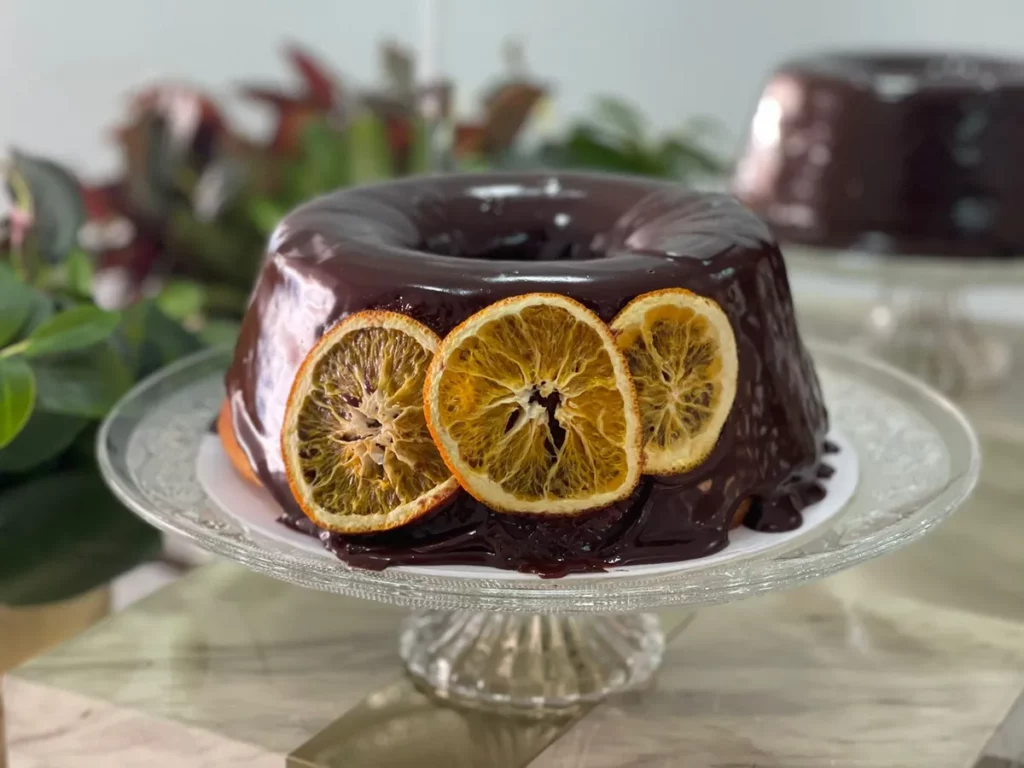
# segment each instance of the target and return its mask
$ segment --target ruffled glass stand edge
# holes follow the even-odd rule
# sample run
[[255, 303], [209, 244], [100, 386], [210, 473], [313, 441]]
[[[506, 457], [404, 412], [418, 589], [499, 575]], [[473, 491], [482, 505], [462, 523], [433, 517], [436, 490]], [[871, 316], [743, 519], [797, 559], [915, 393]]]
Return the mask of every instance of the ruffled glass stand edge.
[[672, 605], [695, 606], [743, 598], [828, 575], [916, 540], [954, 511], [971, 491], [979, 473], [980, 451], [971, 426], [956, 407], [926, 385], [889, 366], [827, 344], [811, 344], [833, 422], [854, 444], [861, 464], [858, 490], [835, 524], [790, 548], [699, 570], [646, 576], [609, 575], [591, 580], [507, 580], [500, 571], [480, 579], [394, 571], [368, 572], [258, 536], [224, 516], [203, 492], [195, 476], [195, 455], [223, 399], [223, 375], [230, 359], [229, 350], [209, 350], [178, 362], [136, 386], [114, 409], [98, 433], [97, 456], [105, 478], [120, 499], [146, 521], [259, 572], [306, 587], [416, 608], [402, 629], [399, 646], [409, 674], [434, 693], [472, 705], [508, 709], [569, 707], [647, 682], [659, 666], [665, 640], [653, 609]]

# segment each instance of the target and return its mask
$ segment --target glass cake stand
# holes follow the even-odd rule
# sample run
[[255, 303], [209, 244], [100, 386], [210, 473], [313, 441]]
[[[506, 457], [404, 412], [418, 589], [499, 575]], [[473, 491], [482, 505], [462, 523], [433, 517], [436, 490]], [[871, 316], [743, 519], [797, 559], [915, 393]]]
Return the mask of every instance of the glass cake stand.
[[1006, 380], [1012, 364], [1010, 347], [1002, 341], [986, 336], [969, 317], [965, 309], [966, 294], [969, 289], [1024, 285], [1024, 256], [1017, 259], [967, 259], [931, 256], [898, 256], [850, 251], [830, 251], [788, 244], [783, 249], [790, 272], [871, 282], [880, 288], [881, 296], [867, 316], [857, 345], [922, 378], [945, 393], [956, 396], [990, 387]]
[[515, 710], [569, 707], [646, 683], [660, 665], [665, 640], [654, 609], [670, 606], [696, 606], [739, 599], [819, 578], [885, 553], [919, 538], [951, 514], [970, 492], [978, 476], [980, 457], [977, 439], [963, 415], [944, 398], [905, 373], [830, 345], [811, 345], [833, 422], [854, 446], [861, 467], [857, 492], [834, 523], [791, 545], [713, 567], [651, 575], [607, 574], [585, 579], [511, 579], [500, 569], [462, 578], [433, 574], [428, 569], [368, 571], [254, 533], [224, 515], [199, 486], [195, 469], [198, 448], [220, 406], [229, 352], [216, 349], [185, 359], [140, 384], [119, 403], [98, 434], [98, 458], [107, 481], [122, 501], [148, 522], [260, 572], [301, 586], [413, 608], [399, 639], [400, 654], [414, 680], [434, 694], [475, 706]]

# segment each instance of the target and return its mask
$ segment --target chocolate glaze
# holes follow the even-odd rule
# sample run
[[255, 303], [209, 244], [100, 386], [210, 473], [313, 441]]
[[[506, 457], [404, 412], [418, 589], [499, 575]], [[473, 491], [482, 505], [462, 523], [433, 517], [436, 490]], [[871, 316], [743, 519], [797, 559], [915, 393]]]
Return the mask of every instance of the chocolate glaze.
[[780, 67], [765, 87], [751, 125], [747, 147], [733, 181], [733, 193], [764, 218], [783, 242], [873, 252], [998, 258], [1024, 254], [1024, 136], [1018, 128], [1024, 119], [1024, 61], [951, 54], [836, 54], [798, 59]]
[[303, 531], [318, 533], [297, 509], [284, 477], [278, 438], [287, 395], [300, 362], [328, 326], [347, 314], [369, 308], [385, 308], [409, 314], [442, 335], [476, 311], [501, 298], [536, 291], [556, 291], [581, 301], [608, 322], [633, 296], [676, 285], [714, 298], [730, 316], [739, 349], [739, 382], [734, 406], [715, 450], [698, 469], [675, 477], [645, 477], [630, 498], [609, 507], [568, 519], [499, 514], [463, 493], [421, 520], [387, 533], [357, 536], [321, 535], [327, 546], [349, 563], [372, 569], [401, 564], [478, 564], [556, 575], [629, 563], [646, 563], [700, 557], [725, 547], [733, 512], [746, 497], [757, 497], [748, 524], [763, 530], [781, 530], [800, 525], [800, 509], [823, 494], [817, 475], [828, 421], [813, 366], [798, 336], [785, 269], [776, 243], [764, 223], [728, 196], [696, 194], [665, 183], [605, 176], [508, 174], [415, 179], [333, 193], [290, 213], [270, 240], [267, 258], [250, 303], [227, 384], [236, 435], [260, 479], [285, 510], [284, 521]]

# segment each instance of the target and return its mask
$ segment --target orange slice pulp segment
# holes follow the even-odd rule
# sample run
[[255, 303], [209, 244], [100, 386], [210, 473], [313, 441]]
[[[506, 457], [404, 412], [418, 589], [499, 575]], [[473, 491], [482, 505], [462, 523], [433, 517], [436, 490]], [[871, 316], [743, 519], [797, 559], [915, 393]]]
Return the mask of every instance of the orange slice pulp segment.
[[503, 299], [469, 318], [445, 337], [428, 371], [424, 397], [428, 426], [451, 472], [469, 493], [496, 511], [545, 514], [571, 514], [607, 505], [630, 494], [641, 474], [640, 424], [635, 391], [625, 362], [609, 329], [596, 315], [577, 302], [560, 295], [539, 293]]
[[683, 289], [667, 289], [642, 295], [630, 302], [611, 323], [619, 347], [625, 356], [637, 389], [642, 420], [645, 472], [652, 474], [672, 474], [688, 471], [700, 465], [714, 449], [732, 407], [737, 388], [738, 360], [735, 338], [729, 319], [716, 302]]
[[441, 458], [424, 421], [422, 394], [425, 374], [439, 340], [427, 327], [399, 313], [367, 310], [350, 316], [326, 332], [302, 363], [289, 396], [281, 436], [284, 461], [290, 487], [303, 512], [320, 527], [344, 533], [367, 533], [399, 527], [431, 511], [455, 493], [458, 487]]

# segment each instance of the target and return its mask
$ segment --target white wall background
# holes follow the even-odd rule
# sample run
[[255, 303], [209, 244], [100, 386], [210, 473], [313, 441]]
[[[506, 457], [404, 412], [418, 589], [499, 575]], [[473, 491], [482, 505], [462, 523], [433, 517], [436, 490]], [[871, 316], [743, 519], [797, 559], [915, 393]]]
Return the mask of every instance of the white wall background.
[[[731, 147], [738, 143], [763, 78], [776, 62], [797, 52], [828, 47], [895, 46], [972, 49], [1024, 55], [1024, 0], [532, 0], [444, 0], [445, 64], [468, 100], [501, 69], [501, 42], [508, 37], [523, 39], [532, 72], [556, 84], [558, 116], [584, 112], [596, 93], [627, 94], [659, 126], [668, 127], [698, 113], [718, 117], [729, 131]], [[418, 0], [0, 0], [0, 141], [60, 157], [85, 172], [101, 174], [114, 169], [116, 157], [103, 133], [122, 112], [126, 92], [144, 82], [169, 78], [197, 83], [230, 100], [234, 84], [243, 80], [283, 81], [289, 74], [277, 53], [283, 40], [303, 41], [353, 80], [369, 85], [377, 76], [377, 44], [388, 37], [415, 44], [419, 38]], [[259, 112], [233, 100], [243, 124], [258, 125]]]

